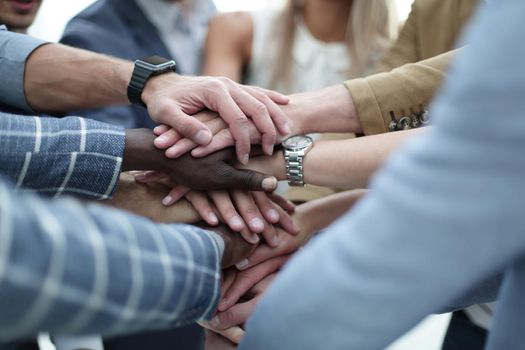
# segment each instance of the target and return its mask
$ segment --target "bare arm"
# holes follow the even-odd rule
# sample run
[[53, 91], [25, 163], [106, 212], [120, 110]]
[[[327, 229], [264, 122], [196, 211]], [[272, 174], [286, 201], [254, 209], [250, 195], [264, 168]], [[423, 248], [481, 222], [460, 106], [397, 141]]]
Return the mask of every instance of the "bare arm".
[[203, 74], [214, 76], [225, 76], [237, 82], [241, 82], [243, 69], [249, 62], [251, 58], [251, 50], [253, 27], [253, 23], [250, 15], [245, 12], [239, 12], [237, 13], [231, 13], [221, 14], [215, 17], [210, 23], [208, 34], [205, 45], [203, 69]]
[[35, 111], [48, 112], [62, 112], [115, 104], [129, 104], [126, 93], [127, 86], [131, 78], [133, 67], [132, 63], [102, 55], [57, 44], [51, 44], [40, 47], [27, 59], [24, 80], [24, 85], [26, 97], [29, 104]]
[[[343, 188], [366, 188], [370, 178], [381, 165], [386, 158], [404, 141], [414, 135], [422, 133], [426, 129], [415, 129], [410, 130], [353, 139], [316, 142], [304, 160], [304, 169], [305, 183], [320, 186]], [[255, 158], [248, 163], [248, 168], [256, 169], [260, 171], [265, 171], [275, 175], [280, 180], [286, 180], [285, 162], [282, 152], [277, 152], [271, 157], [263, 157]]]

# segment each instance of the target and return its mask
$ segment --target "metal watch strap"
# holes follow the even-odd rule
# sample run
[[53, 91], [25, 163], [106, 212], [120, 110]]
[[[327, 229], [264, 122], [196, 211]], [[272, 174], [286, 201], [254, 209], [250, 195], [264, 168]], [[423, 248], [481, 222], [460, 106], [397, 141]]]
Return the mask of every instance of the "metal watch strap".
[[303, 168], [304, 151], [296, 151], [284, 150], [284, 154], [286, 167], [286, 173], [288, 180], [290, 186], [300, 187], [304, 187]]

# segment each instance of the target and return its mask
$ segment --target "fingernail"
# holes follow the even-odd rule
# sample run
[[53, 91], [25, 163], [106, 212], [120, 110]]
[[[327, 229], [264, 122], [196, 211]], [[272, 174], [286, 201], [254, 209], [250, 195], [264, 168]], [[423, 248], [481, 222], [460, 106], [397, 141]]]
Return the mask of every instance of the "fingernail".
[[265, 178], [262, 182], [262, 186], [263, 190], [268, 191], [273, 191], [277, 186], [277, 179], [274, 177], [267, 177], [269, 178]]
[[218, 309], [222, 311], [223, 310], [228, 306], [228, 301], [225, 299], [221, 300], [218, 306]]
[[173, 198], [173, 197], [169, 195], [167, 196], [162, 200], [162, 204], [166, 206], [170, 206], [172, 204]]
[[198, 144], [205, 145], [209, 144], [212, 138], [212, 135], [208, 132], [203, 130], [199, 130], [195, 136], [195, 140]]
[[290, 127], [288, 123], [287, 123], [283, 125], [283, 130], [286, 134], [290, 134], [291, 132], [291, 131]]
[[140, 181], [142, 181], [146, 179], [146, 174], [142, 173], [140, 174], [134, 175], [135, 180]]
[[210, 326], [213, 328], [218, 328], [220, 325], [220, 321], [218, 316], [215, 316], [210, 322]]
[[271, 240], [271, 243], [273, 247], [277, 247], [279, 245], [280, 241], [280, 240], [278, 236], [274, 236]]
[[157, 126], [153, 129], [154, 133], [160, 133], [158, 132], [162, 131], [162, 129], [163, 127], [159, 125], [160, 126]]
[[266, 146], [265, 145], [266, 151], [264, 152], [268, 155], [272, 155], [273, 153], [274, 147], [273, 143], [272, 145]]
[[250, 221], [250, 225], [253, 230], [261, 231], [264, 230], [264, 225], [263, 221], [259, 218], [255, 218]]
[[249, 260], [247, 259], [245, 259], [236, 264], [236, 268], [239, 270], [241, 270], [245, 268], [249, 265]]
[[174, 157], [178, 156], [178, 147], [175, 145], [166, 150], [166, 156], [169, 157]]
[[271, 222], [274, 223], [278, 221], [280, 217], [278, 213], [275, 209], [270, 209], [267, 214]]
[[163, 135], [160, 136], [155, 139], [155, 142], [158, 142], [163, 143], [167, 141], [168, 137], [168, 136], [163, 134]]
[[249, 240], [249, 243], [256, 244], [260, 242], [260, 237], [256, 234], [252, 234], [252, 235]]
[[208, 216], [208, 218], [209, 222], [213, 224], [217, 224], [218, 223], [218, 219], [216, 215], [214, 213], [210, 213]]
[[243, 155], [240, 160], [243, 165], [246, 165], [247, 164], [249, 160], [249, 156], [247, 155]]
[[230, 220], [231, 226], [232, 226], [237, 229], [241, 230], [244, 226], [243, 222], [241, 218], [237, 216], [235, 216]]

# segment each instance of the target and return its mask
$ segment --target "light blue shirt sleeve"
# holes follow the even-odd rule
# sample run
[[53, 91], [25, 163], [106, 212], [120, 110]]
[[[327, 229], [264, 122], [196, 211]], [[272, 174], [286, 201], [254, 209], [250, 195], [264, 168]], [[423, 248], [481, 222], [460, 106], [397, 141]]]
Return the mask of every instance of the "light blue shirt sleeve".
[[[409, 142], [397, 152], [373, 181], [371, 194], [350, 213], [344, 216], [321, 237], [294, 258], [275, 281], [247, 324], [247, 334], [239, 349], [246, 350], [382, 349], [430, 314], [448, 305], [484, 279], [495, 275], [525, 253], [525, 152], [525, 46], [523, 42], [523, 16], [525, 12], [525, 2], [521, 0], [502, 0], [488, 3], [477, 18], [467, 37], [468, 46], [453, 69], [443, 92], [431, 109], [436, 126]], [[508, 345], [494, 349], [523, 349], [523, 320], [514, 323], [516, 329], [521, 328], [521, 343], [502, 334]]]
[[16, 108], [23, 111], [28, 112], [32, 111], [26, 100], [24, 90], [24, 80], [25, 64], [27, 59], [34, 50], [44, 44], [44, 41], [25, 35], [7, 31], [6, 26], [0, 26], [0, 103], [12, 108]]

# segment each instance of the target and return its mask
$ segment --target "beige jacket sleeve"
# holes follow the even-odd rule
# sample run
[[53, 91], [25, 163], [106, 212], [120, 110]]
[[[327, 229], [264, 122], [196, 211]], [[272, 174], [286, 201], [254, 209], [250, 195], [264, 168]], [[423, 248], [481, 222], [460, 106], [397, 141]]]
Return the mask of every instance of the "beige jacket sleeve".
[[398, 123], [404, 117], [408, 117], [414, 125], [418, 125], [417, 117], [428, 104], [443, 81], [446, 71], [457, 53], [458, 49], [415, 63], [406, 64], [389, 72], [377, 74], [364, 78], [350, 80], [345, 83], [354, 101], [365, 134], [369, 135], [398, 130], [404, 127]]

